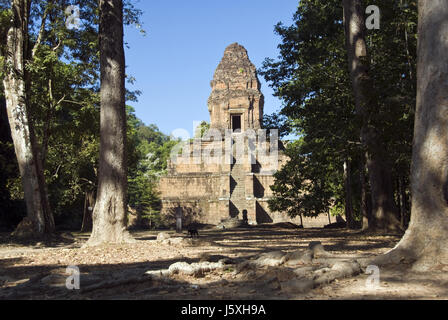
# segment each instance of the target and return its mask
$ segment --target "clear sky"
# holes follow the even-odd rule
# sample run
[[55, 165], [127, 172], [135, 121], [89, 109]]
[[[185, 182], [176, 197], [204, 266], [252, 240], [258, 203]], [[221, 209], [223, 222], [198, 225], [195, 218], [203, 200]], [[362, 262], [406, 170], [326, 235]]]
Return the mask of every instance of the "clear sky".
[[[176, 129], [181, 128], [193, 132], [193, 121], [209, 120], [207, 100], [211, 92], [210, 84], [215, 70], [223, 55], [225, 49], [230, 43], [238, 42], [248, 50], [249, 57], [258, 69], [266, 57], [276, 58], [278, 54], [277, 47], [281, 39], [274, 34], [274, 25], [281, 21], [286, 25], [290, 25], [299, 0], [140, 0], [136, 6], [144, 11], [142, 22], [147, 35], [143, 37], [135, 27], [128, 27], [125, 31], [125, 40], [130, 48], [126, 50], [127, 74], [136, 78], [136, 83], [130, 89], [143, 91], [138, 103], [128, 103], [136, 109], [136, 115], [146, 124], [156, 124], [164, 134], [170, 134]], [[259, 77], [262, 84], [262, 91], [265, 97], [265, 114], [279, 110], [281, 103], [278, 99], [272, 96], [272, 91], [261, 76]]]

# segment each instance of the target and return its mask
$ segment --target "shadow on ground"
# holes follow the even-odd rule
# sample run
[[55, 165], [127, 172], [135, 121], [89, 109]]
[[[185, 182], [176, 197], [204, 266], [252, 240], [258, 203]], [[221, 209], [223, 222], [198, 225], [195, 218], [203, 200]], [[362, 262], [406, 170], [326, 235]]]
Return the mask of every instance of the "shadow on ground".
[[[58, 260], [50, 263], [40, 264], [33, 260], [36, 254], [44, 256], [49, 251], [63, 258], [64, 250], [74, 250], [78, 255], [89, 254], [82, 251], [81, 246], [87, 239], [86, 234], [67, 235], [47, 242], [18, 243], [5, 241], [0, 246], [0, 299], [189, 299], [253, 299], [326, 299], [328, 295], [320, 288], [315, 289], [310, 293], [295, 295], [286, 293], [258, 278], [252, 279], [241, 279], [234, 276], [232, 268], [204, 275], [200, 277], [186, 276], [176, 276], [163, 280], [156, 280], [145, 275], [146, 271], [166, 269], [175, 262], [183, 261], [190, 263], [201, 261], [201, 253], [207, 252], [209, 258], [214, 255], [219, 258], [228, 257], [234, 260], [246, 259], [263, 252], [280, 250], [289, 251], [306, 248], [311, 241], [321, 241], [326, 250], [336, 254], [349, 254], [359, 257], [372, 256], [383, 252], [393, 247], [399, 239], [399, 235], [379, 236], [365, 235], [342, 229], [301, 229], [283, 228], [273, 225], [258, 227], [220, 230], [212, 229], [200, 230], [199, 243], [203, 244], [192, 247], [163, 246], [156, 241], [157, 231], [142, 231], [132, 232], [140, 251], [146, 248], [167, 250], [166, 258], [160, 258], [124, 263], [95, 263], [93, 259], [89, 262], [78, 265], [81, 276], [81, 290], [70, 291], [65, 286], [65, 281], [70, 275], [66, 273], [67, 265]], [[421, 285], [430, 284], [432, 288], [438, 288], [438, 294], [448, 296], [447, 281], [420, 275], [408, 278], [410, 285]], [[384, 274], [384, 282], [398, 286], [406, 282], [405, 272]], [[339, 294], [341, 299], [374, 298], [378, 296], [368, 292], [349, 294], [342, 290]], [[107, 255], [109, 248], [97, 248], [96, 251]], [[406, 298], [406, 293], [401, 295], [390, 295], [390, 298]], [[132, 254], [132, 244], [123, 251]], [[0, 240], [9, 239], [5, 235], [1, 235]], [[383, 293], [382, 298], [388, 298], [388, 293]], [[179, 237], [176, 233], [170, 232], [173, 237]], [[361, 277], [357, 282], [366, 280]]]

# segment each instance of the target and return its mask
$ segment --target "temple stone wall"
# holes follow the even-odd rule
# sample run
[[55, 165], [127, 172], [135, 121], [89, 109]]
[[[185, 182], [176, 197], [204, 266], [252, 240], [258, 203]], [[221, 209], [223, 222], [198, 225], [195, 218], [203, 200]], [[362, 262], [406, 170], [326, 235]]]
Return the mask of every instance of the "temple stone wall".
[[159, 190], [163, 196], [164, 199], [171, 199], [175, 200], [186, 199], [207, 199], [218, 198], [223, 194], [228, 192], [225, 187], [223, 188], [223, 183], [227, 185], [228, 181], [225, 176], [219, 175], [196, 175], [193, 174], [189, 175], [182, 175], [162, 177], [159, 186]]
[[270, 186], [274, 184], [274, 178], [272, 175], [256, 174], [254, 176], [254, 194], [256, 198], [267, 198], [272, 197], [273, 194], [271, 189]]

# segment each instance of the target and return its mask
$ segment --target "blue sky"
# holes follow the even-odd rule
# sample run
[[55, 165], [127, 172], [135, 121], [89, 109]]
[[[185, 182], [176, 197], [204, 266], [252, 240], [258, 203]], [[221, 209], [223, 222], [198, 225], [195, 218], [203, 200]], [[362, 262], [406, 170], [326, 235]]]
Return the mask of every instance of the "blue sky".
[[[137, 116], [147, 124], [155, 123], [165, 134], [170, 134], [176, 129], [181, 128], [192, 132], [193, 121], [209, 120], [207, 101], [211, 91], [210, 84], [214, 71], [222, 57], [225, 49], [229, 44], [237, 42], [246, 48], [252, 62], [259, 68], [266, 57], [276, 58], [278, 54], [277, 47], [281, 39], [274, 34], [274, 25], [281, 21], [286, 25], [290, 25], [299, 0], [190, 0], [186, 1], [176, 0], [141, 0], [136, 6], [144, 11], [142, 19], [147, 35], [143, 37], [135, 27], [127, 27], [125, 31], [125, 40], [130, 48], [126, 50], [127, 74], [136, 78], [136, 83], [130, 89], [143, 91], [138, 103], [128, 103], [136, 109]], [[262, 91], [265, 96], [265, 114], [279, 110], [281, 103], [278, 99], [272, 96], [272, 90], [260, 76]]]

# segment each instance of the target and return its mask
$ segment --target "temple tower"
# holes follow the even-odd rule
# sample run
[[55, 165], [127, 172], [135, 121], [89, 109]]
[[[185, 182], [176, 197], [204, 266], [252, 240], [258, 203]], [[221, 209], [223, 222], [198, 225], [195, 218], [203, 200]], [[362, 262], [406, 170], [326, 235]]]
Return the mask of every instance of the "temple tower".
[[230, 129], [235, 132], [239, 130], [243, 131], [250, 128], [255, 130], [260, 129], [263, 115], [264, 98], [260, 90], [261, 86], [256, 73], [256, 69], [249, 59], [246, 49], [237, 43], [233, 43], [225, 49], [224, 55], [215, 72], [211, 85], [212, 91], [208, 101], [208, 107], [210, 114], [211, 128], [222, 130]]
[[[246, 49], [235, 42], [227, 47], [211, 81], [212, 92], [208, 100], [208, 107], [210, 114], [210, 128], [221, 130], [221, 135], [206, 136], [186, 143], [182, 148], [182, 154], [177, 153], [168, 162], [167, 174], [161, 177], [159, 186], [162, 202], [162, 214], [166, 220], [175, 223], [176, 208], [180, 206], [183, 210], [185, 226], [194, 221], [209, 224], [218, 224], [231, 218], [246, 220], [251, 224], [273, 222], [292, 221], [284, 212], [270, 212], [268, 202], [273, 195], [270, 187], [274, 182], [273, 173], [284, 164], [287, 158], [279, 142], [280, 149], [271, 147], [272, 140], [264, 142], [264, 152], [258, 152], [261, 145], [257, 139], [255, 158], [248, 162], [249, 137], [252, 133], [247, 130], [252, 129], [256, 132], [262, 125], [264, 98], [260, 90], [261, 86], [257, 76], [256, 69], [249, 59]], [[206, 162], [209, 148], [220, 155], [217, 162]], [[228, 129], [235, 133], [231, 135], [225, 134]], [[234, 158], [229, 162], [229, 155]]]

